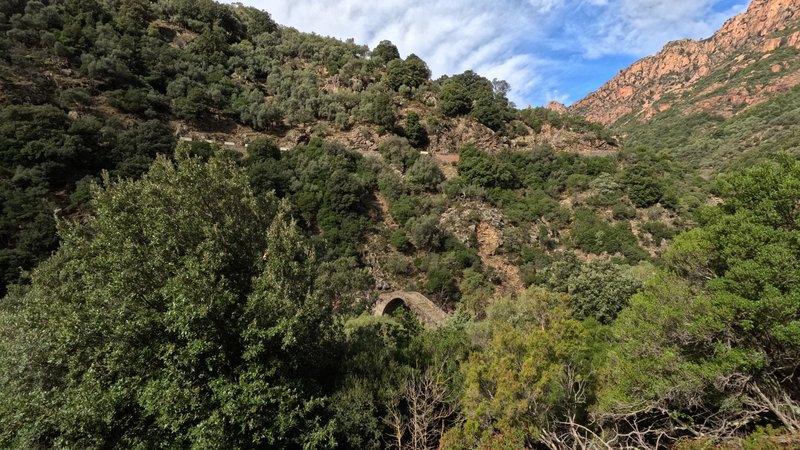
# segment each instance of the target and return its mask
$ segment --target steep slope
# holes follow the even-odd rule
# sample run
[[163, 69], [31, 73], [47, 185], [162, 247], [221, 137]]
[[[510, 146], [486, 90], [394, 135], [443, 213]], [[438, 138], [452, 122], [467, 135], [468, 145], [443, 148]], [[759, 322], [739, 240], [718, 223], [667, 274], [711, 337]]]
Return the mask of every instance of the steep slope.
[[[267, 138], [284, 150], [304, 146], [318, 137], [379, 160], [380, 144], [398, 142], [405, 158], [427, 151], [452, 179], [460, 148], [470, 143], [491, 153], [528, 150], [546, 143], [568, 154], [610, 155], [619, 151], [614, 138], [600, 126], [543, 108], [516, 111], [506, 98], [507, 89], [471, 71], [433, 81], [425, 62], [413, 55], [401, 60], [398, 49], [387, 40], [371, 51], [368, 47], [302, 32], [276, 24], [268, 13], [240, 5], [224, 5], [208, 0], [127, 0], [119, 2], [92, 0], [29, 2], [13, 0], [0, 9], [0, 292], [57, 248], [56, 217], [74, 217], [86, 212], [90, 185], [105, 170], [113, 177], [138, 178], [158, 154], [172, 154], [178, 140], [198, 154], [207, 155], [222, 146], [252, 165], [257, 158], [246, 159], [248, 144]], [[273, 180], [276, 169], [263, 169], [260, 184], [291, 197], [311, 182], [284, 183]], [[328, 239], [333, 226], [321, 227], [308, 215], [308, 231], [323, 231]], [[326, 186], [307, 193], [306, 205], [316, 205]], [[347, 232], [345, 240], [354, 246], [362, 234]], [[371, 185], [360, 194], [376, 191]]]
[[742, 110], [765, 101], [776, 94], [787, 91], [800, 82], [800, 4], [794, 0], [753, 0], [746, 12], [728, 20], [720, 30], [707, 40], [682, 40], [669, 43], [656, 55], [644, 58], [623, 71], [595, 92], [573, 105], [570, 110], [591, 120], [605, 125], [622, 124], [634, 121], [646, 122], [663, 112], [677, 108], [686, 114], [709, 112], [727, 118]]

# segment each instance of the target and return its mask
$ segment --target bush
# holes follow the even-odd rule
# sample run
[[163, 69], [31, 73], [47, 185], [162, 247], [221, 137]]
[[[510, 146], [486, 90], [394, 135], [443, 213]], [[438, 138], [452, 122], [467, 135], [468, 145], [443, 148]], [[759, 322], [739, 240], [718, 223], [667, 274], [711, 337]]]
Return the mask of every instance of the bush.
[[588, 209], [582, 208], [575, 211], [575, 217], [572, 229], [572, 236], [576, 246], [587, 252], [598, 254], [606, 253], [611, 254], [619, 253], [633, 261], [637, 261], [647, 257], [647, 252], [640, 247], [628, 223], [620, 223], [613, 226], [605, 222], [592, 211]]
[[396, 250], [401, 252], [406, 253], [412, 250], [412, 244], [405, 233], [401, 230], [396, 230], [391, 236], [389, 242]]
[[612, 208], [612, 214], [614, 219], [619, 220], [630, 220], [636, 218], [636, 209], [626, 202], [619, 201]]
[[417, 158], [413, 165], [407, 171], [406, 176], [412, 188], [423, 191], [432, 192], [438, 191], [440, 185], [445, 179], [444, 175], [439, 167], [438, 163], [432, 158], [428, 156], [422, 156]]
[[388, 130], [394, 129], [396, 122], [396, 112], [393, 98], [391, 94], [384, 92], [377, 92], [369, 94], [364, 94], [361, 105], [362, 115], [365, 120]]
[[275, 160], [280, 159], [281, 154], [280, 149], [271, 139], [259, 137], [249, 143], [247, 149], [248, 155], [251, 160], [258, 161]]
[[397, 47], [390, 41], [386, 40], [382, 40], [371, 53], [371, 60], [383, 65], [387, 64], [388, 62], [401, 58]]
[[485, 152], [479, 150], [470, 144], [460, 150], [461, 157], [458, 164], [458, 172], [465, 182], [481, 187], [511, 189], [518, 187], [520, 184], [512, 167], [507, 163], [505, 159], [501, 160]]
[[419, 151], [411, 147], [407, 139], [400, 137], [392, 136], [383, 140], [378, 147], [378, 152], [395, 168], [401, 172], [404, 173], [413, 165], [420, 156]]
[[472, 110], [472, 101], [465, 86], [457, 80], [453, 79], [448, 79], [442, 85], [438, 98], [437, 107], [442, 114], [452, 117], [467, 114]]
[[389, 202], [389, 208], [390, 212], [397, 223], [404, 226], [410, 219], [417, 217], [424, 213], [421, 211], [422, 205], [420, 199], [416, 197], [408, 195], [403, 195], [396, 199]]
[[410, 145], [416, 148], [425, 148], [428, 144], [429, 140], [426, 128], [420, 124], [418, 115], [414, 112], [410, 112], [407, 117], [404, 129], [404, 134]]
[[388, 256], [385, 265], [386, 269], [391, 273], [395, 275], [407, 276], [413, 274], [413, 267], [407, 258], [400, 255], [393, 254]]
[[441, 300], [451, 300], [457, 298], [459, 291], [455, 279], [448, 270], [439, 268], [430, 268], [427, 273], [427, 280], [425, 285], [426, 293], [427, 293]]
[[438, 226], [439, 221], [438, 217], [432, 215], [422, 216], [422, 217], [409, 219], [406, 226], [411, 241], [417, 249], [428, 251], [434, 251], [441, 248], [443, 238]]
[[124, 112], [140, 115], [149, 118], [153, 118], [169, 110], [166, 98], [160, 94], [149, 89], [134, 89], [111, 91], [107, 93], [108, 101], [110, 105]]
[[675, 237], [676, 233], [676, 230], [667, 224], [660, 221], [648, 221], [642, 225], [642, 229], [651, 235], [654, 243], [656, 246], [660, 246], [664, 240], [669, 240]]

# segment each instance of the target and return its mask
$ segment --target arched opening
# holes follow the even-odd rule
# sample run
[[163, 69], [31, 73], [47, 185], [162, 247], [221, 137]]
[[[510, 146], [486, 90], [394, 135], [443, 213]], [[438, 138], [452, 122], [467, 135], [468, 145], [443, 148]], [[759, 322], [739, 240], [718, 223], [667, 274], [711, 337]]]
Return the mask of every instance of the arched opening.
[[409, 307], [408, 307], [403, 299], [399, 298], [395, 298], [388, 302], [383, 309], [383, 315], [393, 315], [399, 308], [406, 311], [410, 311]]

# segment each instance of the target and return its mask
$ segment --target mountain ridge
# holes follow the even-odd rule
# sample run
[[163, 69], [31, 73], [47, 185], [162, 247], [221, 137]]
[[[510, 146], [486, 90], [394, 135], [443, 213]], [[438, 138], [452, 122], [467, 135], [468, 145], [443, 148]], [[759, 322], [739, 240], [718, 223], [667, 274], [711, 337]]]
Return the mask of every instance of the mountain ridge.
[[723, 117], [730, 117], [742, 110], [765, 101], [774, 94], [787, 91], [800, 82], [800, 74], [797, 69], [800, 64], [800, 7], [791, 0], [753, 0], [745, 12], [730, 19], [712, 36], [703, 40], [682, 39], [668, 43], [658, 53], [641, 59], [622, 71], [597, 90], [571, 106], [570, 112], [583, 115], [590, 120], [604, 125], [621, 124], [635, 120], [645, 123], [658, 114], [678, 106], [688, 105], [688, 113], [712, 112]]

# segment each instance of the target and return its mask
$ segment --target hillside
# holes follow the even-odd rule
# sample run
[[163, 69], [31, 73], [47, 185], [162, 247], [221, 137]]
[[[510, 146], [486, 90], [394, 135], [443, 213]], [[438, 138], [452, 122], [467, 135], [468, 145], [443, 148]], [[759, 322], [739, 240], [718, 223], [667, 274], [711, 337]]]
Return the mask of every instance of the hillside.
[[[2, 261], [3, 287], [58, 247], [54, 224], [58, 218], [77, 218], [86, 213], [90, 187], [105, 169], [113, 177], [139, 177], [157, 154], [171, 155], [176, 141], [205, 156], [220, 148], [238, 157], [252, 171], [258, 192], [274, 191], [291, 202], [307, 233], [332, 247], [324, 251], [332, 259], [354, 256], [357, 265], [368, 269], [379, 288], [415, 288], [434, 296], [451, 309], [462, 295], [463, 270], [474, 269], [488, 279], [491, 289], [509, 292], [538, 281], [551, 262], [580, 248], [583, 262], [614, 257], [634, 265], [661, 253], [667, 240], [687, 222], [688, 213], [705, 195], [679, 179], [680, 166], [653, 153], [621, 154], [617, 139], [606, 129], [555, 107], [517, 110], [506, 99], [507, 83], [484, 78], [470, 71], [432, 81], [426, 63], [414, 55], [401, 59], [395, 45], [384, 41], [374, 49], [281, 27], [266, 13], [249, 7], [175, 1], [147, 4], [132, 0], [116, 7], [97, 2], [91, 7], [73, 2], [33, 5], [17, 4], [2, 24], [4, 56], [0, 64], [4, 204]], [[309, 172], [320, 168], [339, 173], [354, 196], [335, 206], [325, 193], [327, 180]], [[269, 149], [274, 144], [282, 155], [254, 154], [254, 148]], [[476, 238], [477, 227], [493, 236], [491, 244]], [[593, 236], [596, 231], [613, 237], [600, 241]], [[475, 214], [494, 217], [487, 226]], [[435, 266], [446, 259], [447, 275]], [[471, 148], [467, 162], [460, 153]], [[331, 160], [328, 149], [340, 155]]]
[[634, 122], [647, 122], [667, 111], [678, 110], [677, 114], [687, 115], [704, 113], [728, 119], [740, 111], [769, 100], [777, 94], [788, 91], [800, 83], [800, 6], [794, 0], [752, 0], [746, 12], [727, 21], [722, 28], [709, 38], [701, 41], [683, 40], [669, 43], [657, 54], [643, 59], [623, 70], [599, 89], [573, 105], [570, 110], [591, 120], [606, 125], [622, 125]]
[[[762, 79], [758, 61], [739, 72], [759, 77], [725, 78], [724, 91], [758, 86], [765, 99], [744, 109], [694, 111], [692, 96], [645, 121], [620, 119], [612, 129], [571, 113], [558, 103], [519, 110], [507, 100], [509, 84], [468, 71], [433, 80], [426, 62], [383, 40], [374, 49], [277, 25], [267, 11], [206, 0], [0, 0], [0, 449], [152, 449], [573, 449], [724, 450], [797, 448], [800, 441], [800, 159], [800, 88], [781, 85], [793, 72], [788, 44], [796, 32], [787, 27], [772, 56], [790, 64]], [[795, 9], [790, 3], [754, 1], [750, 13], [725, 25], [739, 36], [773, 36]], [[646, 96], [632, 86], [631, 99]]]

